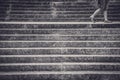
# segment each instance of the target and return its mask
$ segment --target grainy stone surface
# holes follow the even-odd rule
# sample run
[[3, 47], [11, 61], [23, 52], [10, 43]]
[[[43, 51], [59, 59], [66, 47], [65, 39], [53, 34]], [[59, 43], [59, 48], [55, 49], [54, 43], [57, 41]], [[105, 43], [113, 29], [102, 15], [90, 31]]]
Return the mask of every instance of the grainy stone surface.
[[[120, 24], [111, 23], [111, 24], [73, 24], [2, 24], [1, 22], [0, 27], [0, 80], [120, 80]], [[58, 22], [59, 21], [66, 22], [70, 21], [74, 22], [79, 21], [86, 22], [90, 21], [89, 16], [94, 12], [95, 8], [93, 4], [93, 0], [0, 0], [0, 21], [9, 21], [7, 22], [15, 21], [32, 21], [30, 22], [40, 21], [44, 22], [54, 21]], [[116, 21], [120, 21], [120, 0], [111, 0], [110, 3], [108, 13], [109, 20]], [[102, 21], [103, 19], [102, 13], [96, 17], [96, 21]]]
[[[2, 0], [0, 2], [0, 13], [1, 11], [0, 17], [0, 21], [90, 21], [89, 16], [94, 12], [95, 8], [93, 1], [95, 0], [92, 0], [60, 0], [36, 0], [32, 1], [26, 0], [4, 0], [6, 1]], [[118, 0], [112, 0], [110, 1], [109, 14], [109, 19], [113, 21], [120, 21], [120, 18], [118, 18], [120, 15], [120, 9], [119, 11], [120, 5], [120, 1]], [[97, 18], [96, 20], [103, 20], [102, 17], [104, 17], [100, 14]]]

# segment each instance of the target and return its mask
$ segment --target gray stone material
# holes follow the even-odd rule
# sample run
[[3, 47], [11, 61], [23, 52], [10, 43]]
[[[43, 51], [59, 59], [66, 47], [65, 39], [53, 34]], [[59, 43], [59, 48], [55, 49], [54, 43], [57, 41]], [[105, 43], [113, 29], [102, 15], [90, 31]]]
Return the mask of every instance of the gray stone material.
[[[113, 23], [91, 23], [89, 17], [94, 12], [95, 8], [93, 4], [93, 0], [0, 0], [0, 80], [120, 80], [120, 23], [119, 25], [120, 17], [120, 0], [111, 0], [108, 11], [108, 16], [109, 20], [113, 21]], [[39, 24], [39, 22], [64, 22], [63, 24]], [[103, 16], [104, 15], [100, 14], [96, 17], [96, 21], [103, 21]], [[66, 24], [65, 22], [76, 22], [81, 22], [78, 24]], [[26, 24], [25, 22], [36, 22], [36, 20], [38, 24], [33, 23]], [[14, 22], [9, 24], [7, 23], [3, 23], [7, 21], [12, 22]], [[83, 25], [82, 22], [87, 22]]]

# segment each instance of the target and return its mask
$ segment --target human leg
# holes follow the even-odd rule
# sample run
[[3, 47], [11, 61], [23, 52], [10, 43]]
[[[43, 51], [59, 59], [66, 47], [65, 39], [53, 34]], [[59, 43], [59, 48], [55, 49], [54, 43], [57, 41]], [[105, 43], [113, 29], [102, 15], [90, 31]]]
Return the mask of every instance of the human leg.
[[104, 12], [104, 22], [110, 22], [108, 19], [108, 14], [107, 10], [105, 11]]
[[96, 22], [94, 20], [94, 17], [102, 10], [100, 8], [96, 10], [90, 17], [92, 22]]

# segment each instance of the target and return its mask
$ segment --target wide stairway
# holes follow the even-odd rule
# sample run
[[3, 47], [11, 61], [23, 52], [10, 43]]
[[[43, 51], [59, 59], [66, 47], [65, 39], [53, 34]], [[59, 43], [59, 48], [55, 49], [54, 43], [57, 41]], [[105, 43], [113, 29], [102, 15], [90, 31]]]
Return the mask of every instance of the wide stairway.
[[[90, 15], [94, 12], [96, 8], [94, 6], [94, 0], [33, 0], [35, 1], [31, 0], [0, 0], [0, 21], [84, 21], [90, 21], [89, 18]], [[115, 21], [119, 21], [120, 19], [118, 18], [120, 15], [120, 0], [111, 0], [109, 7], [109, 15], [108, 15], [110, 20]], [[101, 13], [97, 18], [96, 20], [100, 20], [99, 21], [103, 19]]]
[[94, 12], [95, 8], [93, 5], [93, 0], [36, 0], [0, 0], [0, 80], [120, 80], [120, 22], [120, 10], [119, 12], [120, 4], [120, 0], [111, 0], [110, 4], [109, 13], [109, 20], [114, 21], [111, 23], [107, 23], [101, 22], [103, 20], [103, 16], [104, 15], [100, 14], [96, 17], [96, 21], [100, 21], [100, 22], [95, 23], [90, 22], [89, 16]]

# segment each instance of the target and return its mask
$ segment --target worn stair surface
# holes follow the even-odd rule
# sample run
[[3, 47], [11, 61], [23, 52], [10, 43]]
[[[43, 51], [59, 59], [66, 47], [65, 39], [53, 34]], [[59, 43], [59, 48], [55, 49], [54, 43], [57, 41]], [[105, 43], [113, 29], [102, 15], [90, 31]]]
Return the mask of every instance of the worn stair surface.
[[[96, 9], [94, 4], [94, 0], [33, 0], [35, 1], [31, 0], [0, 0], [0, 21], [90, 21], [89, 17], [95, 10]], [[109, 6], [109, 15], [108, 15], [110, 20], [115, 21], [120, 21], [120, 4], [120, 0], [111, 0]], [[101, 14], [97, 16], [96, 20], [102, 21], [103, 15]]]
[[3, 80], [119, 80], [120, 78], [120, 31], [119, 24], [92, 24], [90, 27], [90, 24], [37, 24], [0, 24], [0, 79]]
[[120, 0], [111, 0], [109, 10], [109, 19], [113, 21], [113, 23], [107, 23], [101, 22], [104, 15], [100, 14], [95, 19], [101, 21], [96, 23], [89, 22], [89, 16], [95, 11], [95, 7], [93, 5], [93, 0], [89, 1], [89, 0], [34, 0], [0, 0], [0, 80], [120, 80], [120, 22], [119, 24], [120, 18]]

